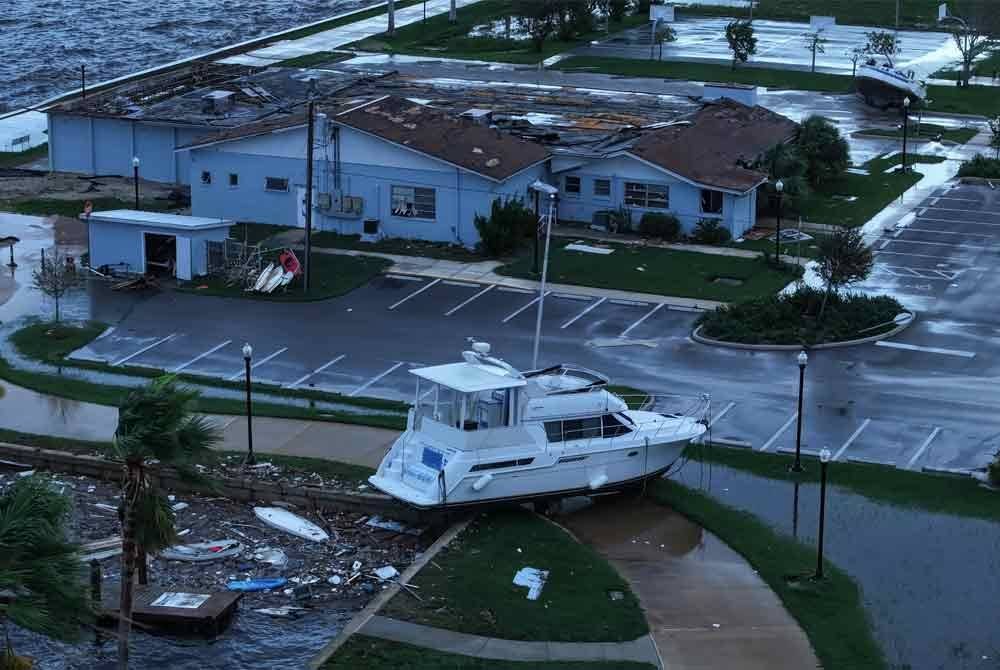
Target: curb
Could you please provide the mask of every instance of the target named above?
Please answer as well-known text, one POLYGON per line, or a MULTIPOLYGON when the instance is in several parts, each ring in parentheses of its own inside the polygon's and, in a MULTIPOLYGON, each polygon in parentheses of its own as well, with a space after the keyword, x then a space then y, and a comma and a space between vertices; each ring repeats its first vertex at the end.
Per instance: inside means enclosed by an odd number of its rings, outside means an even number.
POLYGON ((912 316, 908 321, 887 332, 859 339, 811 345, 795 344, 791 345, 777 344, 749 344, 724 341, 704 336, 700 332, 704 326, 700 325, 693 331, 691 336, 694 341, 705 345, 754 351, 784 351, 817 350, 841 348, 870 343, 889 338, 902 332, 916 321, 917 314, 914 310, 906 310, 912 316))
POLYGON ((446 531, 386 589, 382 591, 360 612, 349 621, 335 638, 328 643, 310 660, 307 666, 311 670, 316 670, 326 663, 348 639, 363 628, 401 589, 400 584, 407 584, 447 545, 468 526, 472 519, 465 519, 454 524, 446 531))
MULTIPOLYGON (((857 132, 852 135, 853 138, 884 140, 897 139, 901 142, 901 138, 897 138, 890 136, 865 133, 861 132, 857 132)), ((915 144, 923 143, 924 144, 934 142, 936 141, 928 138, 908 138, 908 142, 911 142, 915 144)), ((949 147, 964 146, 964 145, 951 140, 943 140, 939 143, 943 146, 949 147)))

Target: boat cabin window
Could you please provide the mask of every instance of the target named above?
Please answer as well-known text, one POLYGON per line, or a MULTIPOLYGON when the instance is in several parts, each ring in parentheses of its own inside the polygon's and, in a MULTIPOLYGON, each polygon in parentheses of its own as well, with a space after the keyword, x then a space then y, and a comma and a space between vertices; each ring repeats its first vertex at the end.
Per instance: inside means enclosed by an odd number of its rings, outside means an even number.
POLYGON ((627 434, 633 430, 612 414, 608 414, 603 416, 580 419, 569 419, 561 421, 548 421, 544 423, 548 442, 558 442, 597 438, 612 438, 627 434))
POLYGON ((489 390, 473 393, 463 393, 439 384, 417 384, 416 424, 419 428, 421 420, 425 418, 462 430, 480 430, 517 425, 517 389, 489 390))
POLYGON ((619 418, 612 414, 607 414, 602 416, 603 430, 603 436, 606 438, 616 437, 630 433, 632 429, 625 425, 619 418))

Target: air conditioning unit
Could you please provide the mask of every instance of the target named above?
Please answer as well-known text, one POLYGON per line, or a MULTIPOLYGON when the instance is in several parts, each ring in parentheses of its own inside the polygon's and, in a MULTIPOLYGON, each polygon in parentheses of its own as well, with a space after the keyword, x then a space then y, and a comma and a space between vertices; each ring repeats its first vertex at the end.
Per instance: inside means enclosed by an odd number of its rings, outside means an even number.
POLYGON ((201 99, 202 101, 202 112, 208 114, 223 114, 232 109, 234 102, 234 92, 226 90, 215 90, 203 95, 201 99))
POLYGON ((331 193, 318 193, 316 200, 316 207, 322 211, 329 211, 333 205, 333 198, 331 193))

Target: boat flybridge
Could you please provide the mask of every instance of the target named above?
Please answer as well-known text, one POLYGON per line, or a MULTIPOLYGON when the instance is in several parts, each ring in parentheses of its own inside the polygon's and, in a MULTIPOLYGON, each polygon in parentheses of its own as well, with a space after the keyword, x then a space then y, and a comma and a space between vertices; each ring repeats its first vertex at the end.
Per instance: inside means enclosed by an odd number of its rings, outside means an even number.
POLYGON ((460 362, 410 370, 417 377, 416 401, 408 416, 407 429, 390 448, 369 483, 391 496, 419 508, 459 507, 500 501, 541 499, 568 495, 612 492, 664 473, 676 461, 687 444, 706 431, 708 396, 697 397, 683 413, 657 413, 655 397, 647 396, 642 409, 631 409, 623 398, 607 390, 609 378, 580 366, 562 365, 522 373, 504 361, 490 355, 490 344, 475 341, 460 362))

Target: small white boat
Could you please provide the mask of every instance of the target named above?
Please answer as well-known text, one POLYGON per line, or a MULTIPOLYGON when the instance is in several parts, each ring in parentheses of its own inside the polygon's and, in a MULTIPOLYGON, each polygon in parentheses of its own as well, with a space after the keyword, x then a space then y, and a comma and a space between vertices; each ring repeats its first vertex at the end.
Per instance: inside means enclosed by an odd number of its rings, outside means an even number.
POLYGON ((270 278, 276 266, 274 263, 269 263, 258 276, 253 287, 253 291, 258 292, 262 290, 270 278))
POLYGON ((243 548, 242 544, 235 540, 218 540, 216 541, 176 545, 162 550, 159 555, 162 559, 192 562, 208 562, 238 556, 243 548))
POLYGON ((369 482, 388 495, 419 508, 457 507, 502 501, 539 499, 617 491, 663 473, 676 461, 687 444, 704 433, 708 396, 685 400, 686 412, 674 413, 655 412, 657 399, 648 395, 642 409, 631 409, 624 399, 607 390, 608 378, 582 367, 566 365, 522 373, 500 359, 490 356, 488 343, 476 342, 463 354, 464 362, 410 370, 417 378, 416 402, 409 414, 407 428, 390 449, 369 482))
POLYGON ((891 60, 887 59, 879 63, 874 59, 871 59, 859 66, 856 76, 857 90, 868 105, 884 108, 902 106, 904 98, 910 97, 912 109, 920 107, 926 98, 927 92, 924 83, 916 78, 915 72, 911 70, 906 72, 895 68, 891 60))
POLYGON ((254 507, 254 514, 265 524, 303 539, 315 542, 325 541, 330 538, 327 533, 315 524, 300 516, 278 507, 254 507))

